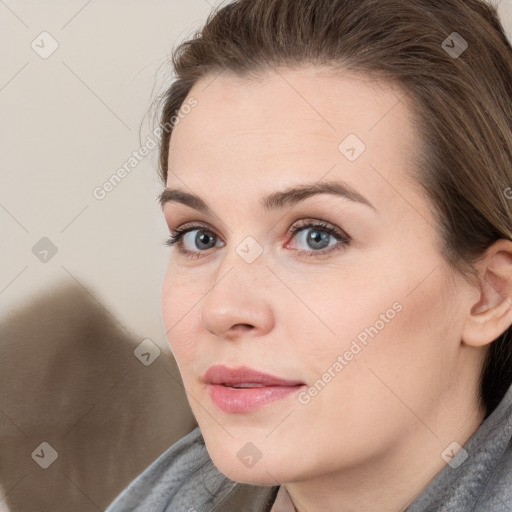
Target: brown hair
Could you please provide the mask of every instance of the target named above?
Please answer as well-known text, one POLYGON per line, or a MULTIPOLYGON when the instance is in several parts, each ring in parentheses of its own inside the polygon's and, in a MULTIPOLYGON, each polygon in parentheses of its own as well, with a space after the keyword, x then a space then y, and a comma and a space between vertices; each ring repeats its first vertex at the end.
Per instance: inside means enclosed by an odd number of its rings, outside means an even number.
MULTIPOLYGON (((450 264, 469 279, 476 278, 474 265, 492 243, 501 238, 512 239, 512 212, 505 192, 512 183, 512 49, 501 24, 495 7, 479 0, 236 0, 213 11, 202 29, 174 50, 173 61, 176 79, 162 97, 163 105, 160 122, 163 133, 160 149, 160 170, 163 183, 167 178, 168 154, 172 128, 169 123, 178 113, 193 85, 207 74, 215 75, 226 69, 250 78, 277 65, 291 66, 311 63, 344 69, 394 81, 411 97, 421 137, 418 142, 417 165, 412 171, 433 205, 443 242, 442 253, 450 264)), ((480 399, 489 416, 512 383, 512 341, 510 328, 488 347, 480 384, 480 399)))

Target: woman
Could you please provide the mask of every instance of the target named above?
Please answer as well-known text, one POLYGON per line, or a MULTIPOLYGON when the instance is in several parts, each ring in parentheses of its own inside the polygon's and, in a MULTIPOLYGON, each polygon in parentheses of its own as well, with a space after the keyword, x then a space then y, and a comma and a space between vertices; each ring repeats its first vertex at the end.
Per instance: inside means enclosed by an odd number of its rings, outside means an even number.
POLYGON ((512 511, 512 306, 512 50, 494 8, 479 0, 236 0, 213 13, 202 30, 174 52, 176 79, 163 98, 160 164, 165 189, 159 198, 171 233, 169 262, 162 293, 163 317, 170 345, 179 366, 189 401, 199 427, 166 451, 127 488, 106 510, 183 511, 361 512, 512 511))

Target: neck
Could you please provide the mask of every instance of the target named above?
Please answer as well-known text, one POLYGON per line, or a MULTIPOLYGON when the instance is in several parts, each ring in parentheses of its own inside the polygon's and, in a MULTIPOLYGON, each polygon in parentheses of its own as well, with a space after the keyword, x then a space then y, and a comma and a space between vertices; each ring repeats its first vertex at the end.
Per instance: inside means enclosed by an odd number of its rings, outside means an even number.
POLYGON ((411 429, 401 434, 395 444, 370 461, 366 460, 356 467, 344 468, 339 472, 322 475, 310 480, 284 484, 298 512, 373 512, 377 509, 381 512, 403 512, 423 492, 430 482, 447 464, 441 455, 454 440, 463 446, 479 427, 485 417, 485 410, 476 407, 474 403, 464 405, 453 399, 450 407, 437 408, 426 421, 417 421, 411 429), (467 418, 461 426, 459 418, 467 418))

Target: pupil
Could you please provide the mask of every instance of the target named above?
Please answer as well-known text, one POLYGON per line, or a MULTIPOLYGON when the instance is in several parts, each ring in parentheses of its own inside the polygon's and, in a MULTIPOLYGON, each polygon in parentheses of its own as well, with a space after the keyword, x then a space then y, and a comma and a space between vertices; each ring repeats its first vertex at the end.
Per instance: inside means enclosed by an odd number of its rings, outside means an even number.
MULTIPOLYGON (((198 231, 197 235, 196 236, 196 245, 198 245, 201 243, 208 245, 208 241, 210 238, 210 242, 214 239, 211 237, 204 231, 198 231)), ((205 248, 209 248, 213 245, 210 243, 210 246, 205 248)))
POLYGON ((329 234, 317 231, 310 231, 310 234, 308 238, 308 242, 312 248, 319 249, 320 247, 320 249, 327 246, 328 244, 328 240, 329 234), (325 244, 322 243, 325 242, 325 244))

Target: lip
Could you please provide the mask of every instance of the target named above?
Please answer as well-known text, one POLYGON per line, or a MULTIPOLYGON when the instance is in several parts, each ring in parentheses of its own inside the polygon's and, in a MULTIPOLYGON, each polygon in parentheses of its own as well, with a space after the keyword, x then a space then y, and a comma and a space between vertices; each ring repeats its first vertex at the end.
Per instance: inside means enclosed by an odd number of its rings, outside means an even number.
POLYGON ((264 386, 295 386, 305 384, 297 380, 288 380, 266 373, 258 371, 246 366, 242 366, 238 368, 230 368, 224 365, 215 365, 210 367, 204 375, 203 380, 208 384, 223 384, 229 386, 245 383, 249 383, 260 384, 264 386))
POLYGON ((285 379, 244 366, 232 369, 224 365, 214 365, 207 370, 202 379, 207 385, 210 397, 215 404, 222 410, 229 413, 245 413, 253 411, 276 400, 282 399, 298 392, 305 385, 302 381, 285 379), (254 384, 258 387, 233 388, 240 384, 254 384))

